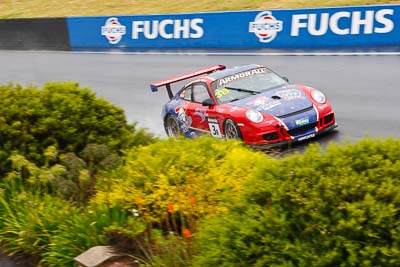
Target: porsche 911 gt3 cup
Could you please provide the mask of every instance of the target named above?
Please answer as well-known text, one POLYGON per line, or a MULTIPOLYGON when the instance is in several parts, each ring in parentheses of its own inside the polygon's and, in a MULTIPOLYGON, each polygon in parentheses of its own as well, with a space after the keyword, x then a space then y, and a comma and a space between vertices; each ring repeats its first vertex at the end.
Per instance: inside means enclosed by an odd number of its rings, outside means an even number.
POLYGON ((248 145, 277 145, 306 140, 325 132, 330 131, 337 127, 334 113, 328 100, 321 91, 304 85, 290 84, 287 79, 280 76, 265 66, 252 64, 227 69, 224 65, 213 66, 151 84, 151 89, 154 93, 161 87, 166 86, 170 100, 164 106, 162 110, 162 117, 166 133, 170 136, 184 135, 188 137, 192 137, 207 133, 217 138, 226 138, 241 139, 248 145), (171 84, 201 75, 203 76, 190 82, 173 95, 171 84))

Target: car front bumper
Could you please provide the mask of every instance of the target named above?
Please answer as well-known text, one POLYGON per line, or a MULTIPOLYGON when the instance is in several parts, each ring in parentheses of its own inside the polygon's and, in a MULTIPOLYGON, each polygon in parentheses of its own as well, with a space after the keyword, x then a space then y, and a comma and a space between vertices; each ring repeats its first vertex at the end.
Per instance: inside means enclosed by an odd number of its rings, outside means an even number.
POLYGON ((310 134, 289 140, 280 141, 272 143, 266 144, 254 144, 248 145, 252 148, 256 150, 264 150, 272 148, 282 147, 301 142, 311 139, 329 132, 333 130, 338 127, 338 125, 336 121, 335 123, 320 130, 319 132, 311 133, 310 134))

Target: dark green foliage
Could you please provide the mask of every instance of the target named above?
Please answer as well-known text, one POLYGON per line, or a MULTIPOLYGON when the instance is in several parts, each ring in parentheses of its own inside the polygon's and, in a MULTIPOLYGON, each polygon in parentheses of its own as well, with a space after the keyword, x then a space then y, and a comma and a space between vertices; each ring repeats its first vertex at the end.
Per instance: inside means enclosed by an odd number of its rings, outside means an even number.
POLYGON ((197 235, 199 248, 199 252, 194 262, 194 266, 400 266, 400 140, 389 140, 383 141, 366 139, 354 145, 340 146, 332 145, 324 153, 316 146, 310 147, 304 155, 294 155, 263 166, 259 166, 258 174, 248 181, 241 201, 236 204, 227 215, 206 221, 197 235))
POLYGON ((80 158, 71 152, 59 155, 52 145, 46 149, 43 157, 47 163, 43 166, 39 167, 33 162, 28 160, 23 156, 14 154, 8 159, 11 163, 10 170, 5 177, 2 187, 9 192, 17 192, 23 190, 28 190, 43 194, 49 194, 73 201, 79 204, 86 204, 90 197, 93 195, 98 173, 104 173, 109 174, 108 172, 119 166, 120 161, 120 157, 108 149, 106 145, 89 144, 82 152, 83 158, 80 158))
MULTIPOLYGON (((36 259, 39 266, 52 266, 56 267, 61 266, 75 266, 72 259, 93 246, 104 245, 107 243, 106 229, 115 225, 121 227, 133 216, 128 214, 117 207, 112 208, 106 207, 97 207, 93 209, 89 207, 84 208, 75 206, 71 203, 57 197, 54 197, 48 194, 42 195, 26 191, 22 191, 9 194, 4 192, 0 199, 0 212, 1 216, 0 227, 0 239, 3 246, 3 251, 9 255, 20 253, 31 256, 36 259)), ((133 220, 130 225, 136 225, 133 220)))
POLYGON ((75 266, 72 259, 92 247, 107 244, 107 238, 108 228, 119 227, 123 227, 129 221, 133 227, 140 228, 140 223, 135 222, 131 216, 117 207, 111 208, 105 206, 95 208, 89 207, 85 209, 80 209, 79 212, 71 212, 69 217, 59 223, 58 227, 52 234, 52 238, 47 250, 40 254, 41 258, 41 263, 47 266, 52 266, 56 267, 61 266, 65 267, 70 266, 75 266))
POLYGON ((66 201, 49 196, 51 195, 40 196, 33 193, 23 191, 15 194, 4 194, 0 198, 1 221, 0 236, 4 247, 3 251, 10 255, 22 252, 28 255, 40 255, 48 250, 55 231, 66 221, 71 214, 78 214, 81 212, 72 206, 66 201))
POLYGON ((24 88, 19 85, 0 86, 0 167, 0 171, 4 171, 5 163, 13 150, 39 165, 43 165, 45 161, 43 154, 47 147, 54 146, 62 153, 70 152, 80 155, 87 145, 92 143, 105 145, 112 151, 117 152, 135 145, 145 144, 151 141, 152 137, 143 130, 137 131, 134 125, 127 124, 124 112, 121 108, 115 106, 103 99, 97 98, 93 92, 86 88, 79 88, 78 84, 70 82, 71 83, 47 83, 42 90, 35 87, 24 88))

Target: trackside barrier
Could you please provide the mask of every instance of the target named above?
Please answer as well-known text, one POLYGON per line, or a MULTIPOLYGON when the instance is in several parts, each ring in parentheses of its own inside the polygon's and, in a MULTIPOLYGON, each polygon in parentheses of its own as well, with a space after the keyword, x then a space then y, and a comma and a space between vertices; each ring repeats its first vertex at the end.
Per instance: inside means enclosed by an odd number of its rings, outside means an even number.
POLYGON ((69 42, 67 28, 66 18, 44 18, 42 19, 6 19, 0 20, 0 49, 25 50, 33 49, 46 50, 69 50, 69 42))
POLYGON ((153 48, 279 48, 334 48, 380 46, 400 46, 400 5, 375 5, 371 6, 337 7, 327 8, 224 12, 176 14, 121 16, 99 17, 68 17, 67 21, 71 49, 124 48, 132 49, 153 48))

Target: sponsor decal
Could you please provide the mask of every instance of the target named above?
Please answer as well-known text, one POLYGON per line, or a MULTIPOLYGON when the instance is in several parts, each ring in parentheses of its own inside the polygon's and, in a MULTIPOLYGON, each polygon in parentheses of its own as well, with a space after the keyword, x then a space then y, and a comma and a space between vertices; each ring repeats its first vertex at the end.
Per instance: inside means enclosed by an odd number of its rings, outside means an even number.
POLYGON ((218 123, 218 120, 215 118, 209 118, 206 120, 210 123, 218 123))
POLYGON ((117 18, 114 17, 107 19, 104 26, 101 27, 101 35, 105 36, 111 45, 112 44, 118 44, 122 38, 122 36, 126 34, 126 26, 120 24, 120 23, 117 18))
POLYGON ((309 123, 309 119, 310 118, 307 117, 303 118, 295 120, 295 124, 298 126, 300 126, 305 125, 309 123))
POLYGON ((168 39, 197 39, 203 37, 204 33, 204 29, 202 28, 203 20, 202 18, 195 18, 193 19, 174 19, 156 20, 134 21, 132 23, 132 39, 140 39, 142 35, 146 39, 155 39, 159 38, 168 39))
POLYGON ((241 110, 242 108, 238 106, 232 106, 230 110, 231 113, 237 111, 241 110))
POLYGON ((249 105, 254 106, 257 111, 266 111, 282 104, 283 103, 279 100, 272 99, 265 96, 261 96, 247 103, 249 105))
POLYGON ((181 123, 181 128, 184 133, 188 132, 191 126, 192 122, 192 118, 188 116, 187 117, 186 110, 187 108, 189 103, 187 102, 181 106, 179 106, 175 109, 175 113, 176 111, 178 115, 177 116, 178 121, 181 123))
POLYGON ((208 115, 206 110, 203 110, 199 108, 196 108, 194 114, 199 116, 201 119, 200 123, 201 121, 201 123, 205 121, 205 119, 208 115))
POLYGON ((249 32, 254 34, 258 37, 260 42, 264 43, 268 43, 275 39, 275 36, 276 38, 278 32, 282 31, 283 27, 283 22, 275 18, 270 11, 265 11, 260 13, 255 17, 254 21, 249 23, 249 32))
POLYGON ((276 95, 283 99, 288 101, 298 99, 302 99, 306 98, 304 96, 299 90, 295 89, 287 89, 289 90, 284 90, 276 92, 276 95))
POLYGON ((317 36, 321 36, 327 34, 329 31, 337 35, 349 35, 368 34, 379 33, 379 34, 392 32, 394 28, 394 22, 392 18, 394 14, 394 9, 382 9, 380 10, 352 11, 341 11, 333 13, 307 14, 296 14, 292 16, 291 36, 300 36, 302 31, 306 30, 310 35, 317 36))
POLYGON ((314 132, 313 134, 310 134, 299 138, 296 140, 301 141, 306 140, 311 138, 315 137, 315 136, 314 132))
POLYGON ((268 126, 272 125, 273 124, 277 122, 274 120, 268 120, 264 122, 266 123, 265 124, 268 126))
POLYGON ((218 82, 218 86, 221 86, 225 84, 236 80, 245 78, 253 75, 267 72, 267 68, 256 68, 258 69, 254 69, 247 71, 239 73, 219 79, 218 82))

